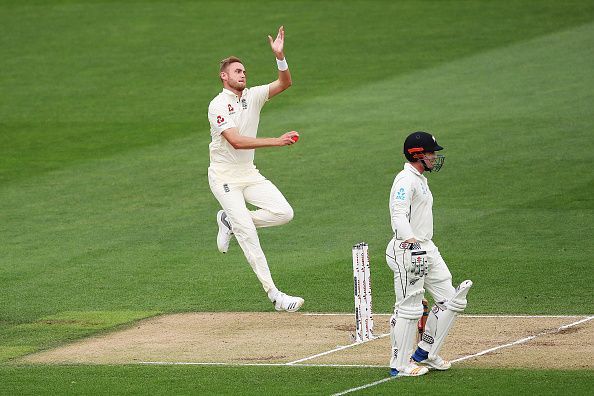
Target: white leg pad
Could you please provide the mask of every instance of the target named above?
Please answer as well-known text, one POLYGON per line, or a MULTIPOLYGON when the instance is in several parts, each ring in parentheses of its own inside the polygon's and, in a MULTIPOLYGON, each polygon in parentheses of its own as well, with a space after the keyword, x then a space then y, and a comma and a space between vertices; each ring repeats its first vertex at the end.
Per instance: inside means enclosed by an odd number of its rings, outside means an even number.
POLYGON ((395 324, 391 329, 392 354, 390 362, 390 367, 400 371, 409 365, 412 350, 416 337, 417 330, 416 325, 417 321, 408 319, 398 318, 395 324))
POLYGON ((473 283, 469 280, 465 280, 456 288, 456 292, 452 298, 446 303, 447 308, 455 312, 459 313, 463 312, 466 307, 467 303, 466 297, 469 290, 473 283))
POLYGON ((458 314, 464 311, 467 304, 466 296, 472 284, 471 280, 466 280, 459 285, 454 296, 443 304, 438 304, 434 305, 430 312, 422 338, 418 345, 422 349, 429 353, 429 359, 434 359, 439 353, 444 341, 455 321, 458 314))
POLYGON ((390 362, 390 367, 400 371, 409 365, 410 359, 417 336, 417 323, 423 312, 422 301, 425 289, 421 289, 407 296, 399 304, 398 311, 392 319, 391 336, 392 350, 392 354, 390 362))

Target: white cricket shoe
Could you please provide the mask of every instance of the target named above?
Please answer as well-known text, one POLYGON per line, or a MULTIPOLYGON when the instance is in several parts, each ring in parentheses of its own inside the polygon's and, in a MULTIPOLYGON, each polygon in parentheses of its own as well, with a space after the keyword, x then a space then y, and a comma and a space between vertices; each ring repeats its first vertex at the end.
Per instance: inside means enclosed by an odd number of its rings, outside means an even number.
POLYGON ((276 311, 282 311, 293 312, 298 311, 303 304, 304 303, 304 299, 300 297, 296 297, 288 295, 279 291, 274 302, 276 311))
POLYGON ((447 361, 436 355, 431 357, 429 356, 429 352, 419 347, 418 347, 411 357, 413 361, 420 364, 425 365, 437 370, 448 370, 451 366, 451 362, 447 361))
POLYGON ((425 374, 429 371, 428 368, 420 366, 412 361, 407 366, 402 368, 398 369, 391 368, 390 373, 391 376, 420 376, 425 374))
POLYGON ((429 366, 434 369, 439 370, 448 370, 451 366, 451 362, 445 360, 439 356, 436 356, 432 358, 428 358, 418 363, 429 366))
POLYGON ((217 244, 218 250, 222 253, 226 253, 228 250, 230 241, 233 234, 231 226, 224 211, 220 210, 217 214, 218 233, 217 236, 217 244))

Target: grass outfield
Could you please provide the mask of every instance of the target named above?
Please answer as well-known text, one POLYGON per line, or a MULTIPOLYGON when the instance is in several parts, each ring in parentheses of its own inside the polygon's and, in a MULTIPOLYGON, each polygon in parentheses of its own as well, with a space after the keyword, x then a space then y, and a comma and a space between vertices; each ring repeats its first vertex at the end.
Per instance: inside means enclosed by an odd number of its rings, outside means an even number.
MULTIPOLYGON (((295 85, 263 108, 260 137, 295 129, 302 134, 297 146, 257 151, 257 167, 281 189, 295 209, 295 219, 286 226, 259 231, 278 288, 305 298, 307 312, 348 312, 352 311, 350 245, 365 239, 371 246, 375 311, 389 312, 394 300, 391 275, 382 255, 390 235, 387 203, 393 176, 402 167, 401 142, 410 130, 425 129, 435 133, 447 158, 442 172, 429 177, 434 196, 435 239, 457 282, 473 279, 467 313, 547 314, 591 314, 594 205, 594 153, 593 124, 594 5, 583 1, 523 1, 285 2, 76 2, 0 2, 0 331, 0 376, 13 379, 0 385, 21 393, 42 393, 43 384, 51 384, 51 393, 142 393, 141 384, 152 384, 158 392, 190 393, 192 389, 233 394, 240 379, 242 392, 295 393, 332 393, 379 379, 386 373, 378 369, 139 367, 23 367, 10 364, 13 358, 161 313, 195 311, 270 311, 272 307, 235 242, 225 257, 216 251, 214 214, 219 209, 206 181, 209 135, 205 107, 220 90, 216 61, 232 53, 244 59, 252 85, 267 83, 276 75, 274 61, 266 39, 282 23, 286 28, 286 52, 295 85), (70 388, 77 377, 81 388, 70 388)), ((367 391, 383 393, 413 384, 424 388, 511 393, 557 393, 549 389, 580 391, 592 386, 592 372, 580 372, 581 385, 569 373, 459 369, 420 380, 392 381, 367 391), (516 385, 504 385, 507 378, 518 378, 516 385)))
MULTIPOLYGON (((213 368, 175 367, 101 366, 58 366, 54 367, 0 367, 0 374, 8 379, 0 385, 0 392, 31 394, 147 394, 234 394, 250 395, 275 394, 332 394, 385 378, 385 370, 380 369, 318 368, 295 368, 261 367, 248 369, 236 367, 213 368)), ((576 394, 589 394, 590 385, 594 380, 594 371, 577 374, 573 371, 556 372, 544 370, 456 369, 448 372, 416 378, 402 378, 389 381, 359 392, 356 394, 399 394, 403 392, 418 395, 434 395, 437 388, 442 394, 466 395, 519 394, 557 395, 567 394, 569 389, 576 394)))

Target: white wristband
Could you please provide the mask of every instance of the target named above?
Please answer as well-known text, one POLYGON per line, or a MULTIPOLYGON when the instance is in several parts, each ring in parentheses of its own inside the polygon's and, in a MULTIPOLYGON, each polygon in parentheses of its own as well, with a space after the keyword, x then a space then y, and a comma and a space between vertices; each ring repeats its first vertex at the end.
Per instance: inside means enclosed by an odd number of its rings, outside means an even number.
POLYGON ((279 72, 280 71, 284 71, 288 70, 288 65, 285 58, 284 58, 281 60, 276 59, 277 64, 279 72))

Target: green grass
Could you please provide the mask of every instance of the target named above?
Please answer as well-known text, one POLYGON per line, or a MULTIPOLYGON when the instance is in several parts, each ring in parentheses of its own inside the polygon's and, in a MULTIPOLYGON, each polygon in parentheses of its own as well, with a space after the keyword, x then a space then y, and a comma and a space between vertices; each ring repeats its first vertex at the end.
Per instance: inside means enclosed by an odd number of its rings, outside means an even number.
MULTIPOLYGON (((214 215, 219 208, 206 183, 209 135, 205 108, 220 89, 216 61, 232 53, 244 59, 252 85, 271 81, 276 68, 265 36, 284 23, 287 33, 286 53, 295 85, 263 108, 260 136, 272 136, 293 128, 301 131, 301 142, 290 148, 260 150, 256 156, 257 167, 283 191, 295 209, 295 219, 287 226, 259 231, 277 286, 306 298, 305 310, 349 312, 352 306, 349 246, 364 239, 371 245, 375 310, 389 313, 394 299, 391 275, 382 255, 390 235, 387 201, 393 176, 402 167, 401 144, 408 131, 424 129, 434 132, 446 152, 444 170, 429 177, 434 196, 435 239, 457 282, 469 278, 474 281, 467 313, 591 314, 594 205, 593 77, 594 5, 583 1, 509 1, 230 2, 226 1, 41 2, 0 1, 0 361, 127 324, 158 313, 194 311, 271 311, 271 306, 236 243, 225 257, 216 251, 214 215)), ((232 377, 242 378, 247 393, 257 388, 248 378, 274 378, 276 373, 287 381, 258 383, 267 393, 331 393, 382 378, 384 371, 299 368, 19 367, 0 365, 0 375, 15 378, 2 384, 22 393, 38 393, 46 380, 54 393, 94 393, 98 388, 118 393, 140 393, 146 377, 159 392, 189 393, 189 385, 171 385, 172 378, 199 377, 187 383, 204 390, 233 393, 232 377), (289 387, 296 372, 295 385, 313 376, 328 386, 289 387), (75 375, 89 379, 76 389, 61 380, 75 375), (130 379, 127 385, 115 380, 120 375, 130 379)), ((503 383, 514 371, 455 370, 477 380, 482 393, 512 393, 503 383)), ((533 387, 547 394, 546 383, 580 392, 567 373, 549 371, 529 374, 520 394, 533 387)), ((448 372, 418 382, 424 387, 475 389, 448 372)), ((404 382, 384 384, 369 392, 388 392, 404 382)), ((586 371, 584 384, 592 384, 592 374, 586 371)))
POLYGON ((118 312, 108 311, 86 311, 82 312, 60 312, 59 314, 42 317, 35 321, 20 324, 6 323, 0 323, 0 332, 3 341, 0 345, 0 361, 4 361, 33 352, 41 348, 48 348, 59 345, 65 342, 74 340, 97 333, 99 331, 129 326, 130 322, 159 314, 159 312, 125 311, 118 312))
MULTIPOLYGON (((145 394, 174 394, 178 395, 193 394, 227 394, 262 395, 264 385, 266 394, 289 394, 300 395, 336 393, 388 377, 383 369, 324 368, 286 367, 214 367, 168 366, 155 367, 137 366, 61 366, 49 367, 6 366, 0 368, 0 375, 7 379, 0 384, 0 393, 37 394, 145 394)), ((470 395, 519 395, 526 394, 553 395, 566 394, 569 388, 576 394, 588 394, 589 385, 594 381, 594 371, 581 372, 540 370, 456 369, 455 371, 438 373, 433 372, 421 378, 406 378, 394 379, 354 394, 398 394, 406 392, 410 394, 433 395, 436 388, 443 394, 470 395)))

